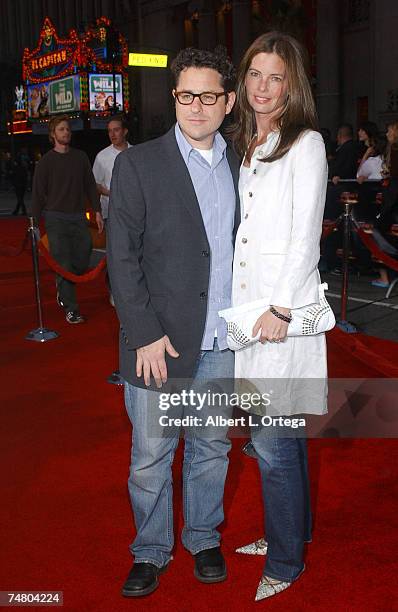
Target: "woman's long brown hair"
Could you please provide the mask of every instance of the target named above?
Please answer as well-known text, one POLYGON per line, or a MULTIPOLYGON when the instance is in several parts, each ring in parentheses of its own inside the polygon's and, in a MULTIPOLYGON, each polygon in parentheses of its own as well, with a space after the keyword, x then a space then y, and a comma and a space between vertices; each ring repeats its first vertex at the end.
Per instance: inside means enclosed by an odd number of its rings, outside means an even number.
POLYGON ((384 177, 388 177, 392 175, 395 176, 398 171, 398 168, 391 168, 391 163, 392 151, 398 150, 398 121, 393 121, 388 123, 388 127, 392 127, 395 131, 397 135, 396 139, 393 143, 387 142, 386 148, 382 157, 383 162, 382 167, 382 174, 384 177))
POLYGON ((246 152, 256 132, 256 126, 255 115, 247 100, 245 80, 253 58, 260 53, 275 53, 285 62, 288 85, 287 92, 287 99, 275 121, 275 126, 280 132, 278 144, 272 153, 261 161, 272 162, 284 156, 305 129, 317 130, 318 126, 315 106, 307 69, 307 55, 305 49, 296 39, 289 35, 278 31, 272 31, 262 35, 255 40, 246 52, 238 69, 236 93, 237 97, 235 107, 235 121, 228 131, 238 153, 243 156, 246 152))

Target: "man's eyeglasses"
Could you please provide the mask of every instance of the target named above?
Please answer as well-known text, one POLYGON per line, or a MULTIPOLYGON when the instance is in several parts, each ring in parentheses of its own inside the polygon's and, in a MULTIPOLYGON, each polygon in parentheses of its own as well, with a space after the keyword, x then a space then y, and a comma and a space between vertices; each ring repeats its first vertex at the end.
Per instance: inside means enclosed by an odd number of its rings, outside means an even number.
POLYGON ((199 94, 195 94, 191 92, 181 91, 183 92, 174 92, 175 97, 180 104, 184 105, 188 105, 192 104, 195 98, 199 98, 200 102, 204 105, 216 105, 217 101, 220 96, 225 96, 227 101, 228 93, 224 91, 219 93, 211 92, 203 92, 199 94))

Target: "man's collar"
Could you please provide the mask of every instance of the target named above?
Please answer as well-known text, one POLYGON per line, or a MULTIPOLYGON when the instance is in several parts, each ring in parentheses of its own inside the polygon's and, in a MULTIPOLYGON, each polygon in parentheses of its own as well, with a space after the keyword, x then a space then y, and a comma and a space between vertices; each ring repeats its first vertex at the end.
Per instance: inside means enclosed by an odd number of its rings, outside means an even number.
MULTIPOLYGON (((187 140, 182 132, 178 122, 175 125, 175 134, 178 146, 186 164, 188 163, 189 157, 192 152, 194 148, 187 140)), ((213 145, 213 153, 218 153, 222 157, 225 153, 227 147, 227 143, 218 131, 217 131, 214 138, 213 145)))

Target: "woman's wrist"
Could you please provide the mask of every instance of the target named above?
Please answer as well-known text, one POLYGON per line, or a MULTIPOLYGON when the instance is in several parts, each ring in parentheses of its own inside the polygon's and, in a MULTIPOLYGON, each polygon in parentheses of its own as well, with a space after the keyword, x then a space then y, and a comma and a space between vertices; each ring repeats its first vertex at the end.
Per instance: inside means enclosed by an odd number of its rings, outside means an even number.
POLYGON ((270 312, 276 317, 285 322, 290 323, 292 318, 292 317, 290 309, 285 308, 271 305, 270 308, 270 312))

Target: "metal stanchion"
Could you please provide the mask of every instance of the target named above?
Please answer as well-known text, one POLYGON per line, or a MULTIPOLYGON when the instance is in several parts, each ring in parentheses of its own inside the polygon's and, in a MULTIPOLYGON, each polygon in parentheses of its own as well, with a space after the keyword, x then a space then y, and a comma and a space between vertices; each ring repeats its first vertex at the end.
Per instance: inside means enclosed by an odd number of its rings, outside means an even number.
POLYGON ((37 227, 35 226, 33 217, 29 217, 29 232, 31 237, 32 257, 33 267, 34 273, 35 291, 38 323, 38 327, 28 333, 25 339, 40 342, 45 342, 49 340, 57 338, 59 334, 52 330, 43 327, 42 309, 41 305, 40 288, 39 267, 37 247, 37 227))
POLYGON ((341 307, 340 318, 337 322, 337 326, 344 331, 348 333, 356 333, 357 329, 355 325, 347 321, 346 315, 347 309, 348 287, 349 272, 348 267, 349 265, 350 239, 352 216, 351 217, 352 206, 357 200, 356 194, 352 194, 348 192, 343 192, 341 195, 341 200, 344 206, 343 221, 343 248, 342 273, 341 307))

